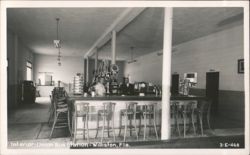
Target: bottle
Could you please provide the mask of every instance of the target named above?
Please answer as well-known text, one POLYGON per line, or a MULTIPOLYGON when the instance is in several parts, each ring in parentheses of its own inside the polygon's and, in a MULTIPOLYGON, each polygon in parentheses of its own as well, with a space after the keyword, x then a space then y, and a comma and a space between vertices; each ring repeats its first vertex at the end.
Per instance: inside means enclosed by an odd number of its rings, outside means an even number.
POLYGON ((109 94, 110 93, 109 86, 110 85, 109 82, 107 82, 106 87, 106 94, 109 94))

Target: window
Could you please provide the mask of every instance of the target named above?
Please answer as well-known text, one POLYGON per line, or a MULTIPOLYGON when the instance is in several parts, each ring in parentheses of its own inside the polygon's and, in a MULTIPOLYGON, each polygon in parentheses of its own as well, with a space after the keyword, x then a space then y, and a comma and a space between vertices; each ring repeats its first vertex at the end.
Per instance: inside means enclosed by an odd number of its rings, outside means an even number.
POLYGON ((26 63, 26 80, 32 80, 32 63, 28 61, 26 63))

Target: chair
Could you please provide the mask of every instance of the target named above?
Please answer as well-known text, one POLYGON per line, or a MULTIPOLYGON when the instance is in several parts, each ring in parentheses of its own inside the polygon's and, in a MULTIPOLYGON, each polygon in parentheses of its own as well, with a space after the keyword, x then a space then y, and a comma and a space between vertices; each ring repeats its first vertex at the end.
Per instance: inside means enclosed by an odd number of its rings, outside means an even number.
POLYGON ((99 120, 100 122, 99 118, 101 117, 103 121, 102 128, 101 143, 103 142, 104 135, 104 131, 107 131, 108 133, 108 138, 109 136, 109 131, 110 127, 109 124, 111 120, 111 126, 113 134, 113 138, 114 142, 116 140, 114 126, 114 115, 115 107, 116 103, 108 102, 104 102, 103 105, 103 109, 99 110, 98 109, 97 116, 97 129, 95 138, 97 138, 98 134, 98 131, 100 127, 99 126, 99 120), (107 122, 107 126, 105 126, 106 124, 106 120, 107 122))
POLYGON ((85 139, 85 130, 87 130, 87 140, 89 143, 89 130, 88 126, 89 110, 89 103, 81 102, 77 102, 79 103, 74 103, 74 109, 72 125, 72 133, 74 136, 73 140, 75 144, 76 141, 77 131, 83 131, 83 139, 85 139), (78 119, 79 117, 82 118, 83 126, 83 128, 81 129, 78 128, 78 119))
POLYGON ((141 115, 141 111, 137 110, 137 104, 139 103, 135 102, 127 102, 126 104, 126 108, 121 110, 119 116, 120 119, 119 124, 119 137, 121 133, 121 128, 123 127, 122 124, 122 119, 124 116, 124 124, 125 122, 124 129, 124 141, 125 143, 127 134, 128 126, 128 119, 130 123, 129 127, 130 131, 130 136, 133 129, 131 128, 135 128, 134 129, 136 135, 137 141, 138 139, 138 135, 136 121, 136 117, 139 113, 139 117, 141 115), (132 118, 134 122, 134 124, 132 127, 132 118))
POLYGON ((151 104, 143 105, 142 108, 142 114, 144 122, 144 140, 146 139, 146 135, 147 123, 147 118, 149 119, 149 123, 152 118, 153 120, 153 125, 155 132, 157 140, 158 140, 158 135, 156 125, 156 111, 157 103, 149 103, 151 104))
POLYGON ((71 135, 70 121, 70 117, 69 108, 67 102, 68 101, 64 98, 57 97, 58 93, 57 95, 55 91, 55 98, 53 100, 54 112, 54 119, 52 128, 49 139, 51 139, 55 128, 68 128, 71 135))
POLYGON ((213 103, 209 100, 202 100, 200 101, 199 102, 197 110, 196 108, 196 112, 197 114, 199 119, 201 132, 201 133, 203 137, 204 132, 203 134, 203 121, 204 115, 205 115, 207 122, 208 128, 211 129, 210 123, 210 119, 211 103, 213 103))
POLYGON ((53 104, 55 99, 58 99, 56 100, 60 102, 57 104, 64 103, 63 101, 67 100, 66 99, 66 92, 65 92, 63 87, 55 87, 51 92, 50 98, 51 104, 49 108, 49 111, 50 115, 48 121, 49 126, 52 118, 53 118, 54 112, 54 104, 53 104))
MULTIPOLYGON (((186 129, 187 119, 191 120, 190 122, 189 120, 189 125, 191 121, 193 128, 195 136, 196 134, 195 122, 194 118, 195 114, 195 110, 197 106, 197 102, 190 101, 192 102, 183 103, 182 105, 179 101, 179 105, 177 105, 178 116, 178 120, 179 120, 179 113, 182 117, 183 121, 183 133, 185 139, 186 135, 186 129)), ((190 129, 190 124, 189 127, 190 129)))
POLYGON ((56 94, 58 97, 65 97, 66 96, 66 92, 64 88, 65 87, 55 87, 53 90, 56 94))

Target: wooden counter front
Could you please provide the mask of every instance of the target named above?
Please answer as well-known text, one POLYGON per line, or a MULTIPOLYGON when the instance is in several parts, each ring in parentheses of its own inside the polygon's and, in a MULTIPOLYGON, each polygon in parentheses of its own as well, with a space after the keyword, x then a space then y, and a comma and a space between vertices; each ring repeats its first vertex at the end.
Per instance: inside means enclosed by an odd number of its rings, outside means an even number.
MULTIPOLYGON (((125 103, 130 101, 134 101, 138 103, 138 106, 147 104, 152 103, 157 103, 157 114, 156 119, 158 127, 159 126, 161 122, 160 121, 160 117, 161 117, 160 113, 161 105, 161 96, 112 96, 94 97, 90 97, 92 96, 85 97, 81 95, 73 95, 69 94, 68 96, 70 96, 68 98, 71 102, 71 107, 72 107, 74 103, 85 102, 89 103, 90 108, 89 117, 89 128, 92 129, 96 129, 97 125, 96 121, 97 119, 97 111, 103 108, 103 102, 111 102, 116 103, 114 115, 114 126, 116 130, 116 132, 118 132, 120 119, 119 116, 121 110, 126 108, 126 104, 125 103)), ((82 124, 82 119, 79 118, 78 121, 79 124, 82 124)), ((138 122, 139 124, 139 119, 138 122)))

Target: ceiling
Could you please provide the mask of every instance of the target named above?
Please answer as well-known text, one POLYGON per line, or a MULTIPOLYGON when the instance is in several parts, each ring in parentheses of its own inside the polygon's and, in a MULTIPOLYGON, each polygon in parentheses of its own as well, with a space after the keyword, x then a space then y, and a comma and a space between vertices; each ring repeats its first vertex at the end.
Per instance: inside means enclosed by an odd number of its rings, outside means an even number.
POLYGON ((56 39, 56 18, 60 18, 59 27, 59 38, 62 42, 62 46, 61 51, 63 56, 82 56, 102 34, 125 8, 60 8, 20 8, 16 9, 12 8, 7 10, 7 25, 9 29, 17 33, 24 43, 33 51, 40 54, 57 55, 57 51, 54 47, 53 40, 56 39))
MULTIPOLYGON (((55 18, 60 17, 59 32, 59 36, 62 41, 62 56, 83 56, 94 43, 112 23, 126 8, 63 8, 37 8, 27 9, 8 9, 7 13, 8 21, 8 29, 17 33, 29 48, 36 53, 42 54, 57 55, 57 52, 53 45, 53 41, 56 37, 56 23, 55 18)), ((219 31, 238 25, 243 24, 242 16, 243 8, 188 8, 174 8, 173 15, 173 45, 175 45, 201 37, 219 31)), ((126 60, 130 58, 130 47, 133 46, 134 48, 133 52, 135 57, 154 51, 161 50, 163 45, 164 8, 147 8, 121 31, 117 35, 117 55, 118 59, 126 60)), ((110 41, 100 49, 99 56, 102 57, 109 57, 111 53, 110 41)))

